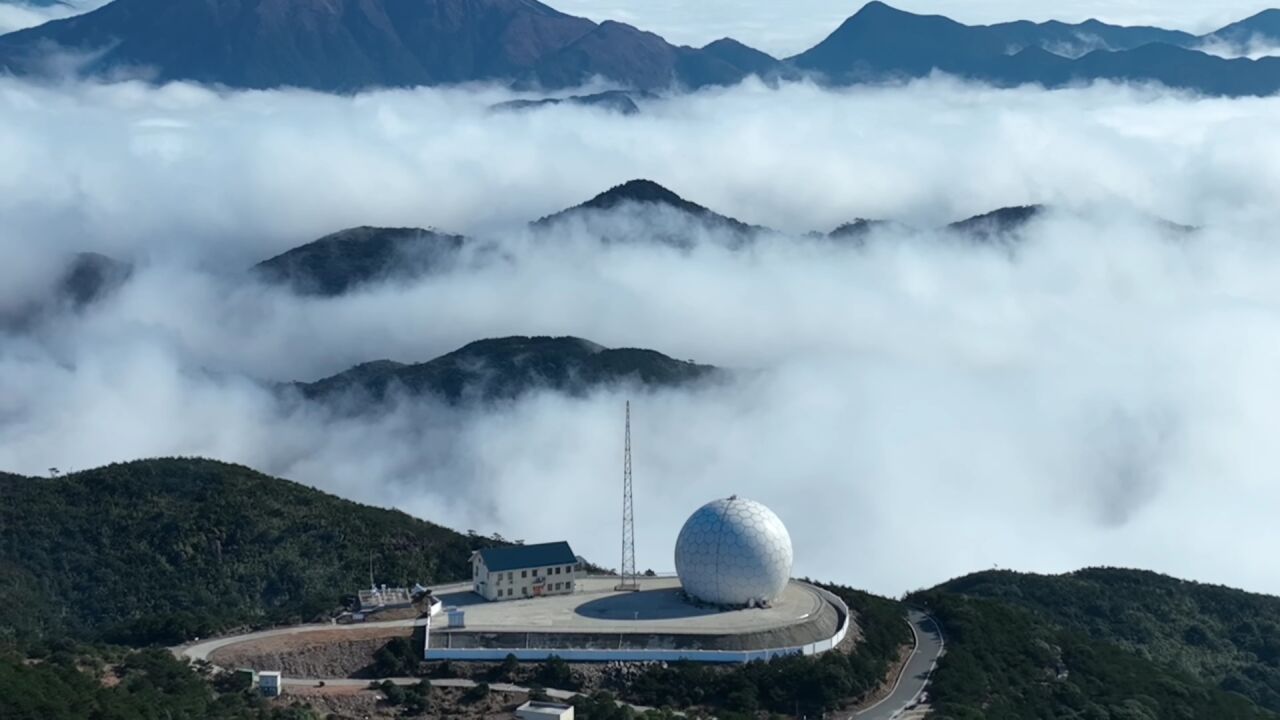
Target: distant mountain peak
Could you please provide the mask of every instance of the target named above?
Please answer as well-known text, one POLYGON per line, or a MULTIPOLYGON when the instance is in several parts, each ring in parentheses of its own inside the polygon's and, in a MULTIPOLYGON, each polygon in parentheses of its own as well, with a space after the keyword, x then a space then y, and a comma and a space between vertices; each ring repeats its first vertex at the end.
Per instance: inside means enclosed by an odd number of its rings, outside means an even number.
POLYGON ((902 15, 911 14, 898 9, 878 0, 873 0, 864 5, 855 15, 861 14, 886 13, 894 13, 902 15))
POLYGON ((597 209, 610 209, 624 202, 664 204, 679 207, 690 205, 701 208, 685 200, 677 194, 656 182, 646 179, 632 179, 597 195, 581 206, 597 209))
MULTIPOLYGON (((865 5, 849 19, 852 20, 899 20, 928 18, 932 19, 945 18, 941 15, 910 12, 877 0, 873 0, 865 5)), ((954 22, 950 18, 946 18, 948 22, 954 22)))
POLYGON ((709 230, 716 232, 719 239, 727 240, 730 247, 739 247, 768 229, 725 216, 690 201, 652 180, 634 179, 613 187, 578 205, 544 217, 533 223, 534 228, 546 228, 566 220, 577 219, 585 222, 589 232, 599 232, 606 241, 631 240, 649 240, 686 248, 690 247, 709 230), (684 221, 675 223, 675 228, 663 226, 654 232, 646 230, 639 233, 599 216, 604 213, 627 207, 640 208, 663 208, 675 211, 684 221))

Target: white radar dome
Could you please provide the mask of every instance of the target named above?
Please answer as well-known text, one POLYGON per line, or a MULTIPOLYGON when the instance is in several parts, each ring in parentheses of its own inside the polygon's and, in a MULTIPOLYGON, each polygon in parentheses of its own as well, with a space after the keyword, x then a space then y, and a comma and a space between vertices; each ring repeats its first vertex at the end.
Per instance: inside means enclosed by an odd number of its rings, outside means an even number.
POLYGON ((675 546, 675 564, 680 581, 686 593, 696 599, 715 605, 740 606, 772 602, 783 592, 790 577, 793 559, 793 551, 788 531, 776 514, 759 502, 733 496, 707 503, 692 514, 681 530, 675 546))

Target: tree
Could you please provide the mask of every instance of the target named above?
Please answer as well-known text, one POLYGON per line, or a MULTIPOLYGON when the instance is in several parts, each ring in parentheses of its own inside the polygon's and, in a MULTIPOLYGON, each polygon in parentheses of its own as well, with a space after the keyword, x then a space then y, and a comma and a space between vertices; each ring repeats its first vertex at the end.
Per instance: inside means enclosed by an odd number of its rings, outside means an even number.
POLYGON ((500 665, 494 669, 493 678, 500 681, 510 682, 514 680, 519 670, 520 663, 514 654, 508 653, 500 665))
POLYGON ((461 698, 464 703, 471 704, 483 701, 490 697, 491 689, 488 683, 482 682, 475 685, 464 692, 461 698))
POLYGON ((578 684, 574 678, 573 672, 568 663, 558 656, 553 655, 541 663, 535 675, 537 682, 546 687, 570 690, 577 690, 578 684))

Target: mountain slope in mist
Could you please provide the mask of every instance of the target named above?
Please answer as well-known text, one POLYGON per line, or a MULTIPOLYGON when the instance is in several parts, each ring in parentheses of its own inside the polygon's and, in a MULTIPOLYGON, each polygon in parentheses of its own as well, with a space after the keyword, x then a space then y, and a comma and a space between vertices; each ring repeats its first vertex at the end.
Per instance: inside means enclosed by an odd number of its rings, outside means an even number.
POLYGON ((66 269, 58 287, 58 296, 71 303, 77 308, 81 308, 105 297, 125 283, 133 273, 133 265, 98 253, 83 252, 76 254, 66 269))
MULTIPOLYGON (((455 267, 465 249, 482 252, 494 247, 468 237, 419 228, 390 228, 364 226, 338 231, 260 262, 251 268, 251 274, 264 282, 284 286, 301 295, 336 296, 375 282, 409 280, 447 271, 455 267)), ((739 245, 768 230, 719 214, 688 200, 649 180, 633 180, 603 192, 581 204, 535 221, 532 225, 554 243, 558 231, 568 228, 605 241, 658 241, 686 248, 709 236, 739 245)))
POLYGON ((110 296, 122 287, 132 277, 135 268, 132 264, 94 252, 79 252, 70 256, 49 286, 35 289, 33 294, 15 299, 10 306, 0 305, 0 330, 23 330, 63 311, 81 311, 110 296))
POLYGON ((1156 42, 1189 47, 1196 45, 1201 39, 1191 33, 1148 26, 1117 26, 1091 19, 1080 23, 1014 21, 990 25, 985 27, 1006 43, 1005 53, 1015 52, 1031 47, 1038 47, 1058 55, 1076 57, 1095 50, 1125 50, 1156 42))
POLYGON ((1182 36, 1173 36, 1157 42, 1140 42, 1154 35, 1149 31, 1107 31, 1103 34, 1117 40, 1120 49, 1096 49, 1077 58, 1053 53, 1065 31, 1059 26, 967 26, 940 15, 919 15, 899 10, 880 2, 871 2, 816 46, 786 61, 837 85, 922 78, 936 71, 1002 86, 1033 84, 1054 87, 1097 80, 1159 83, 1171 88, 1225 96, 1271 95, 1280 90, 1280 58, 1226 59, 1168 42, 1182 36))
MULTIPOLYGON (((640 89, 682 85, 691 87, 738 82, 750 71, 736 66, 728 54, 674 46, 655 35, 616 22, 599 23, 565 14, 533 0, 339 0, 319 4, 308 0, 261 0, 245 3, 234 0, 118 0, 95 11, 0 37, 0 67, 16 73, 40 73, 50 69, 49 50, 80 57, 82 71, 94 75, 137 74, 157 81, 188 80, 248 88, 299 87, 328 91, 489 81, 512 81, 545 87, 574 87, 597 75, 640 89)), ((743 58, 756 68, 760 57, 743 58)))
POLYGON ((633 383, 646 388, 682 386, 710 378, 719 371, 711 366, 673 359, 656 351, 630 348, 610 349, 582 339, 569 337, 511 337, 476 341, 450 353, 423 363, 406 364, 385 360, 364 363, 342 373, 314 382, 291 385, 307 399, 325 401, 356 401, 357 406, 384 402, 394 395, 432 396, 453 404, 513 399, 535 390, 548 390, 576 395, 604 386, 633 383))
POLYGON ((647 179, 635 179, 613 187, 578 205, 540 219, 532 223, 535 229, 550 231, 565 227, 579 229, 607 241, 657 241, 686 249, 709 236, 733 246, 745 244, 760 234, 774 232, 766 228, 748 224, 734 218, 722 215, 686 199, 657 183, 647 179))
POLYGON ((1272 45, 1280 44, 1280 9, 1268 9, 1246 19, 1233 23, 1205 36, 1199 40, 1210 43, 1223 43, 1244 49, 1254 42, 1272 45))
POLYGON ((450 269, 467 241, 465 237, 416 228, 382 228, 363 226, 339 231, 293 249, 255 265, 250 272, 264 281, 287 286, 297 293, 307 295, 335 296, 375 281, 404 280, 450 269))
POLYGON ((518 99, 495 104, 490 109, 496 111, 518 111, 560 105, 569 105, 598 108, 625 115, 639 114, 640 110, 631 92, 617 90, 555 98, 529 99, 518 99))
POLYGON ((470 551, 492 542, 415 519, 401 512, 365 506, 236 465, 201 459, 158 459, 123 463, 47 479, 0 474, 0 627, 12 628, 18 639, 56 638, 70 633, 82 640, 104 639, 127 643, 176 642, 237 626, 308 621, 340 606, 340 597, 367 586, 371 553, 376 580, 390 584, 426 583, 467 578, 470 551))
POLYGON ((952 232, 963 234, 974 240, 984 242, 1010 235, 1024 229, 1026 225, 1044 213, 1046 208, 1040 205, 1018 206, 1002 208, 950 224, 945 228, 952 232))

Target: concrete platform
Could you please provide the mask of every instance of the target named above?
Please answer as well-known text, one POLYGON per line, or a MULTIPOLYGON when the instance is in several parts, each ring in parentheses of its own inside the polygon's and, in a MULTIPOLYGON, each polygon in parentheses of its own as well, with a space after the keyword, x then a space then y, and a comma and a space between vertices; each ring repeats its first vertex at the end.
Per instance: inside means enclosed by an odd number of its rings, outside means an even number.
POLYGON ((509 652, 523 658, 557 654, 567 659, 696 659, 732 662, 788 652, 820 652, 840 642, 850 623, 847 608, 834 596, 810 585, 793 580, 772 607, 726 610, 689 603, 683 596, 675 577, 642 578, 639 592, 616 592, 617 577, 591 577, 579 580, 575 594, 489 603, 464 587, 436 589, 445 607, 455 606, 464 611, 464 627, 443 627, 433 622, 426 656, 430 659, 499 659, 509 652))
POLYGON ((465 611, 466 628, 470 630, 524 631, 603 632, 682 633, 711 634, 760 631, 802 623, 818 615, 827 604, 812 586, 792 581, 778 600, 769 608, 729 610, 697 606, 685 601, 677 578, 641 578, 639 592, 620 592, 613 589, 619 580, 615 577, 591 577, 578 580, 578 591, 571 595, 489 602, 469 591, 438 595, 445 607, 456 606, 465 611))

